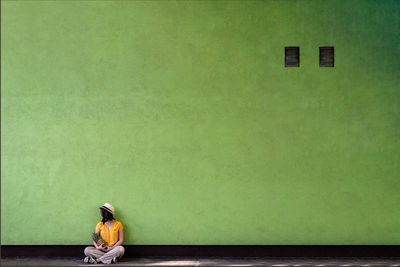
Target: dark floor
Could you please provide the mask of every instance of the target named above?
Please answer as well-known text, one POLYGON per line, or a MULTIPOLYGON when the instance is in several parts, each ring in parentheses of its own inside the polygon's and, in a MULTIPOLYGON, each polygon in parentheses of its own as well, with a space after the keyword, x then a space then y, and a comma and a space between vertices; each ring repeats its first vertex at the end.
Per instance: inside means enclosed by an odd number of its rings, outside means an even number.
MULTIPOLYGON (((313 258, 293 258, 288 257, 284 258, 125 258, 120 262, 119 262, 114 265, 127 266, 273 266, 277 267, 292 266, 344 266, 400 266, 400 258, 313 258)), ((7 258, 5 259, 1 259, 1 266, 88 266, 88 264, 83 263, 83 258, 7 258)))

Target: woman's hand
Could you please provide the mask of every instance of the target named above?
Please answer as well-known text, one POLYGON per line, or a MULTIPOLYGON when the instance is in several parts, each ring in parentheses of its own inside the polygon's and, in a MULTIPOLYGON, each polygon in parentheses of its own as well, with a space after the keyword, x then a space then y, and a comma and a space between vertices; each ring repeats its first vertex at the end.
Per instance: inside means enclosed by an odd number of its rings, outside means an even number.
POLYGON ((97 245, 97 243, 93 241, 93 244, 96 249, 101 250, 102 250, 102 247, 97 245))
POLYGON ((102 245, 101 248, 102 251, 107 252, 111 250, 112 248, 106 245, 102 245))
POLYGON ((95 248, 101 251, 105 251, 104 250, 106 246, 105 244, 99 245, 97 245, 94 241, 94 244, 95 248))

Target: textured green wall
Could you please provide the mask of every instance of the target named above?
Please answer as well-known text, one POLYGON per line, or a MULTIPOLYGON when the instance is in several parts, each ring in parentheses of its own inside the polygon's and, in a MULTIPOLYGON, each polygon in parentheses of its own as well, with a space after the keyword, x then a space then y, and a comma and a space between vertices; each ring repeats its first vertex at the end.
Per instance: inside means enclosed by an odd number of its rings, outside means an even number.
POLYGON ((90 244, 90 235, 100 218, 98 207, 108 201, 116 207, 116 217, 125 224, 126 244, 242 245, 249 244, 400 244, 399 176, 400 132, 400 1, 313 1, 10 1, 2 1, 1 69, 1 241, 2 245, 23 244, 90 244), (320 68, 318 64, 319 46, 335 46, 335 68, 320 68), (300 68, 284 68, 284 46, 300 46, 300 68))

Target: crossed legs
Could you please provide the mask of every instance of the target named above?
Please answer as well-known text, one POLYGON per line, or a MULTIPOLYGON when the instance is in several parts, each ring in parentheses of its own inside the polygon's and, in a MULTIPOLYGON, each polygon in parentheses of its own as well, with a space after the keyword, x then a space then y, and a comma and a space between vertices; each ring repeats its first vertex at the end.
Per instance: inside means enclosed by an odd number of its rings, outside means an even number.
POLYGON ((125 251, 124 247, 122 246, 118 246, 107 252, 104 252, 97 249, 93 246, 89 246, 85 248, 84 253, 85 255, 89 257, 93 257, 95 259, 99 259, 102 263, 109 264, 111 263, 112 259, 116 257, 120 259, 123 255, 125 251))

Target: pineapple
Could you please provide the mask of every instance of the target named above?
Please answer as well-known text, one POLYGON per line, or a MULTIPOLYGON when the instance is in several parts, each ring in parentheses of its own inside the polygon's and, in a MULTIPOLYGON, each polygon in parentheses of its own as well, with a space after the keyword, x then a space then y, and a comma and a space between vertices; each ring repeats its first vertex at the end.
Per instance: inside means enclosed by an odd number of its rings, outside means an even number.
POLYGON ((102 239, 100 235, 98 235, 95 233, 93 233, 92 236, 93 241, 96 242, 97 245, 100 246, 106 245, 106 242, 102 239))

